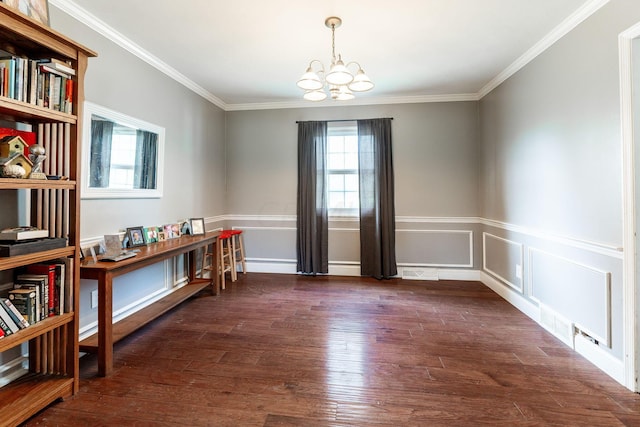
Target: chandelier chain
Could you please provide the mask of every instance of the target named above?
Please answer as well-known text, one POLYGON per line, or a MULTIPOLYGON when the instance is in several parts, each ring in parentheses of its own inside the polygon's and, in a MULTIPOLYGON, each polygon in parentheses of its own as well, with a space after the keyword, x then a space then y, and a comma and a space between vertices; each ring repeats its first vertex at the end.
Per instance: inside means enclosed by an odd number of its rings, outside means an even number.
POLYGON ((332 34, 332 63, 335 63, 336 56, 335 55, 335 24, 333 23, 331 24, 332 34))

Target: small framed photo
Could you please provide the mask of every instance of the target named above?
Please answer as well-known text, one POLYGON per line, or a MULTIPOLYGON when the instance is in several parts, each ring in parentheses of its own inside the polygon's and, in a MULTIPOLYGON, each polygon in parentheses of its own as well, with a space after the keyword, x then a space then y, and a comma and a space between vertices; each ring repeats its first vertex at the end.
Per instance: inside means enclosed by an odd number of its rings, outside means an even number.
POLYGON ((191 231, 193 235, 201 235, 205 234, 205 230, 204 219, 202 218, 192 218, 190 219, 191 227, 191 231))
POLYGON ((4 0, 3 2, 9 6, 45 25, 49 25, 49 17, 48 0, 4 0))
POLYGON ((145 239, 147 243, 147 244, 152 243, 158 242, 158 238, 157 234, 158 232, 157 227, 153 226, 149 227, 145 227, 144 230, 145 239))
POLYGON ((171 224, 172 237, 170 238, 177 238, 181 236, 181 224, 179 223, 175 223, 171 224))
POLYGON ((129 246, 132 247, 143 246, 146 244, 144 231, 142 226, 137 227, 131 227, 127 228, 126 234, 129 239, 129 246))
POLYGON ((157 240, 158 242, 162 242, 166 241, 166 235, 162 227, 159 227, 158 229, 157 236, 157 240))

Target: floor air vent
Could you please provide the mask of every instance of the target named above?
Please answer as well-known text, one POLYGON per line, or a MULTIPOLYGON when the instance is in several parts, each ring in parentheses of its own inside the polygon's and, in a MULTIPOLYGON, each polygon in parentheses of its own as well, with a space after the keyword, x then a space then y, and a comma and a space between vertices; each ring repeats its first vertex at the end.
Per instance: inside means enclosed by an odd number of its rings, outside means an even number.
POLYGON ((438 269, 418 268, 410 268, 406 267, 402 269, 402 278, 409 280, 439 280, 438 273, 438 269))

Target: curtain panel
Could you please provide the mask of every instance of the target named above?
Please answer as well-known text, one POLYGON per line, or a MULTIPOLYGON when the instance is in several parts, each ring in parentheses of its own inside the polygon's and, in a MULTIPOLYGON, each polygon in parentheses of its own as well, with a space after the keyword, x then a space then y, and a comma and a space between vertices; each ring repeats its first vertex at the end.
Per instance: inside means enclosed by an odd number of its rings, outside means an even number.
POLYGON ((158 151, 157 139, 158 135, 152 132, 136 130, 136 149, 134 169, 134 181, 133 188, 138 189, 156 189, 156 174, 158 151))
POLYGON ((92 172, 89 178, 89 186, 95 188, 104 188, 109 187, 109 182, 111 159, 112 136, 114 123, 109 121, 91 119, 91 131, 90 166, 89 170, 92 172))
POLYGON ((395 226, 394 181, 392 153, 391 118, 358 120, 359 169, 360 183, 360 241, 361 275, 374 277, 378 279, 386 279, 397 275, 397 269, 395 249, 395 226))
POLYGON ((306 274, 328 274, 328 216, 326 182, 327 184, 326 163, 327 137, 327 122, 312 121, 312 122, 298 122, 298 184, 297 207, 297 237, 296 241, 297 257, 297 271, 306 274))

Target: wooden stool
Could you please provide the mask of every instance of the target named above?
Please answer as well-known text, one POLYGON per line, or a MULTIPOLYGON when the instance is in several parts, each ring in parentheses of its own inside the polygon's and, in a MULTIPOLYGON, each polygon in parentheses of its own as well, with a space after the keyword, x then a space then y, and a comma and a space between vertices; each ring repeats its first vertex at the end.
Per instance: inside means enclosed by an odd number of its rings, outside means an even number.
POLYGON ((236 273, 236 279, 237 277, 237 264, 241 263, 242 273, 246 275, 247 271, 245 257, 243 241, 242 230, 230 230, 232 245, 232 251, 234 270, 236 273))
POLYGON ((202 262, 202 274, 204 275, 205 271, 209 271, 212 275, 215 268, 216 270, 216 263, 219 267, 216 273, 220 276, 220 280, 221 290, 226 288, 225 272, 230 272, 232 281, 236 280, 236 275, 233 260, 232 236, 229 230, 222 230, 216 241, 218 258, 217 264, 213 258, 214 251, 215 252, 211 246, 206 246, 202 262), (211 259, 208 264, 207 262, 210 257, 211 259))

